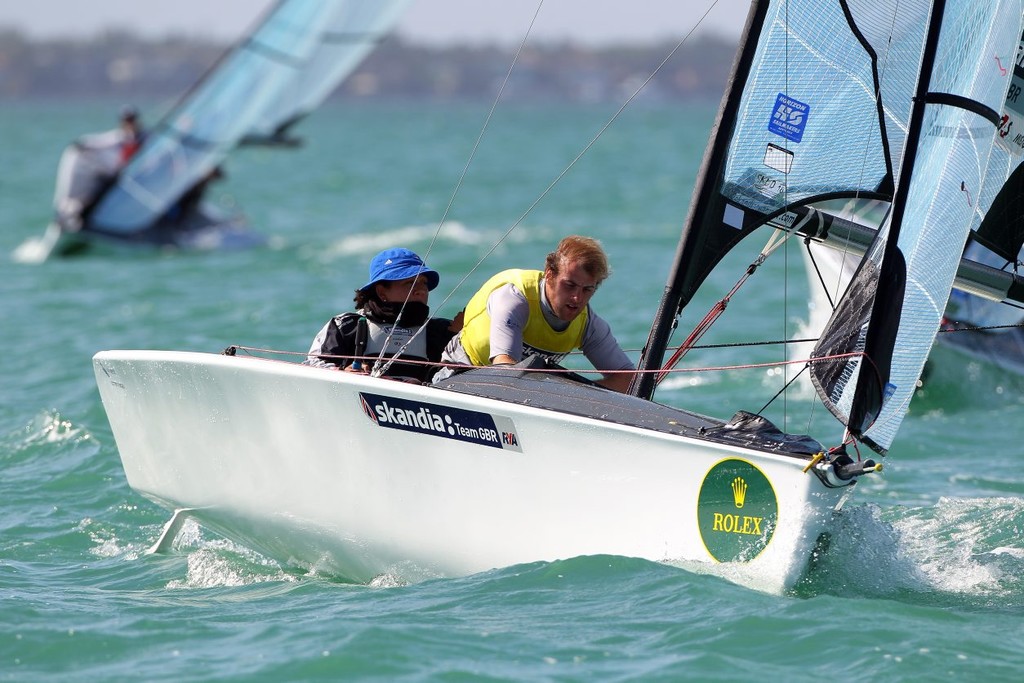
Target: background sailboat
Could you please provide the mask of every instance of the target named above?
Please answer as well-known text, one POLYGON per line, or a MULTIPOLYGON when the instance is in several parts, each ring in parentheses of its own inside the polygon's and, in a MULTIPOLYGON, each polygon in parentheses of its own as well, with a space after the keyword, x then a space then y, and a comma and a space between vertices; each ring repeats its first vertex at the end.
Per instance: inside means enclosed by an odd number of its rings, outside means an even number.
POLYGON ((54 203, 57 215, 41 242, 32 247, 40 261, 50 253, 67 254, 95 244, 166 246, 185 249, 217 249, 246 247, 264 243, 262 237, 249 231, 244 216, 219 212, 201 201, 206 184, 218 175, 220 165, 243 138, 281 141, 287 129, 318 106, 392 28, 408 0, 396 0, 369 4, 341 0, 282 0, 266 12, 254 29, 219 61, 146 135, 137 153, 112 177, 103 177, 112 164, 96 164, 91 147, 73 144, 62 155, 54 203))

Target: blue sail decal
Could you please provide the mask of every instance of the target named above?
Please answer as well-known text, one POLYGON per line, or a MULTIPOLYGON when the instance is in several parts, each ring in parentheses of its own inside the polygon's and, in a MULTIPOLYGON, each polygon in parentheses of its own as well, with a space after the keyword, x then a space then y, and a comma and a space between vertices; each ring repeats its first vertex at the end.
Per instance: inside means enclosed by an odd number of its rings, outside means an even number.
POLYGON ((769 131, 796 143, 801 142, 808 121, 809 105, 789 97, 782 93, 779 93, 775 103, 768 127, 769 131))

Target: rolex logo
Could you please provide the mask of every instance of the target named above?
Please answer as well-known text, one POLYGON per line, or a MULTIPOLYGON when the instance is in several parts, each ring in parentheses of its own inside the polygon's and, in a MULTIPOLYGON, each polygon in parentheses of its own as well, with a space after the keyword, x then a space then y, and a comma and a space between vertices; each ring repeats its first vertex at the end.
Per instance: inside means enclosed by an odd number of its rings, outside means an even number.
POLYGON ((742 477, 736 477, 731 484, 734 500, 735 508, 743 508, 747 489, 747 484, 742 477))

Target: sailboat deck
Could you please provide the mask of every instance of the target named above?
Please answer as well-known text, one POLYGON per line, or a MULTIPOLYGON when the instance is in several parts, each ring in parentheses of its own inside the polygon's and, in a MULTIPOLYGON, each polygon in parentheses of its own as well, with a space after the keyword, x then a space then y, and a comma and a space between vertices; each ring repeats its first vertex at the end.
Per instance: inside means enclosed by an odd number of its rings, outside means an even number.
POLYGON ((824 449, 821 444, 809 436, 783 433, 765 418, 744 412, 737 413, 729 422, 605 389, 578 375, 537 372, 492 366, 462 372, 440 382, 436 386, 443 389, 653 431, 751 448, 762 451, 808 458, 824 449))

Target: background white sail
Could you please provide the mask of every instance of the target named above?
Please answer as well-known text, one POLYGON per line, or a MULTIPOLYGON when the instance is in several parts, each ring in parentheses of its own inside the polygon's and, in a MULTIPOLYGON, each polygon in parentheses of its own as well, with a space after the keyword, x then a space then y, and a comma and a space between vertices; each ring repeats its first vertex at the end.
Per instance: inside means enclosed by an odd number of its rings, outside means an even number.
POLYGON ((378 0, 370 3, 357 0, 334 0, 321 3, 334 7, 330 19, 317 37, 317 44, 312 55, 287 88, 253 127, 249 134, 255 138, 266 137, 270 138, 317 108, 384 38, 392 29, 411 0, 378 0))
POLYGON ((89 227, 104 233, 128 234, 148 229, 170 209, 178 199, 208 176, 245 135, 277 129, 284 121, 308 112, 325 98, 377 42, 377 33, 393 26, 406 1, 361 3, 338 0, 281 0, 265 16, 254 31, 225 56, 170 113, 148 133, 142 147, 95 206, 89 217, 89 227), (346 31, 346 21, 356 22, 351 30, 365 39, 367 31, 374 32, 373 39, 334 43, 333 38, 346 31))

